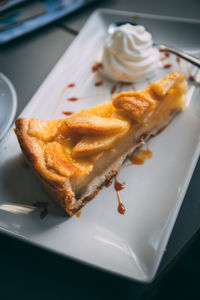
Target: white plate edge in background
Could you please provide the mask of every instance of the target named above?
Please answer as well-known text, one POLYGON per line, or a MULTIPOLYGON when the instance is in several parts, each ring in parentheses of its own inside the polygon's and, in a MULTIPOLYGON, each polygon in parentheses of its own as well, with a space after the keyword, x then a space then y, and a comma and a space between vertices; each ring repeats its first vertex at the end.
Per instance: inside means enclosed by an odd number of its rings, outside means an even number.
POLYGON ((2 140, 5 135, 12 124, 16 113, 17 107, 17 96, 16 91, 11 81, 2 73, 0 73, 0 79, 2 78, 6 83, 8 86, 11 92, 12 96, 12 107, 10 119, 8 121, 6 126, 0 135, 0 141, 2 140))

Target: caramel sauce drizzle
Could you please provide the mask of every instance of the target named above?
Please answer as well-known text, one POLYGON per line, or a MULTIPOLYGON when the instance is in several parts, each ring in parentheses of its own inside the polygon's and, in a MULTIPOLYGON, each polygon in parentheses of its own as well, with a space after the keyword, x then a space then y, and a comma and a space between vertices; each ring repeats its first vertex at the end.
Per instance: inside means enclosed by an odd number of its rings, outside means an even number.
POLYGON ((117 176, 115 176, 115 182, 114 186, 116 191, 120 191, 120 190, 124 189, 125 185, 125 182, 121 183, 117 180, 117 176))
POLYGON ((101 62, 94 62, 92 66, 92 72, 97 72, 101 67, 102 69, 103 65, 101 62))
POLYGON ((96 86, 100 86, 103 85, 103 81, 99 80, 101 81, 97 81, 93 84, 96 86))
POLYGON ((114 84, 111 89, 110 92, 111 95, 113 95, 116 91, 117 86, 114 84))
MULTIPOLYGON (((95 61, 92 66, 92 72, 94 72, 96 76, 96 82, 94 82, 94 86, 99 87, 103 85, 104 84, 104 80, 103 82, 100 70, 103 66, 104 65, 100 62, 95 61)), ((102 86, 102 96, 105 98, 104 88, 102 86)))
POLYGON ((76 84, 72 83, 67 85, 69 89, 70 88, 76 86, 74 85, 76 84))
POLYGON ((169 64, 165 64, 163 67, 166 69, 173 67, 172 66, 172 64, 168 63, 169 64))
POLYGON ((71 83, 65 86, 60 94, 60 95, 56 103, 55 108, 52 114, 52 117, 56 112, 58 107, 59 107, 62 100, 63 96, 68 89, 69 88, 71 88, 75 86, 75 83, 71 83))
MULTIPOLYGON (((160 49, 158 50, 162 53, 163 51, 164 55, 164 56, 159 59, 162 61, 164 61, 170 58, 171 54, 168 52, 164 50, 160 49)), ((167 63, 163 65, 164 70, 165 69, 172 68, 173 67, 172 63, 167 63)))
POLYGON ((191 81, 195 81, 195 77, 191 74, 189 77, 190 82, 191 81))
POLYGON ((149 148, 149 143, 147 143, 147 149, 145 150, 141 150, 137 151, 137 153, 132 155, 132 156, 129 157, 129 160, 132 162, 130 163, 125 165, 121 168, 125 168, 128 167, 132 165, 142 165, 146 162, 144 161, 151 159, 153 155, 152 151, 149 148))
POLYGON ((150 159, 151 157, 152 159, 153 154, 151 150, 149 148, 149 142, 147 145, 147 149, 145 150, 140 150, 134 155, 129 158, 129 159, 133 165, 134 164, 141 165, 145 163, 145 161, 150 159))
POLYGON ((181 62, 181 58, 178 56, 177 55, 176 60, 179 66, 181 73, 183 71, 181 62))
POLYGON ((69 111, 62 111, 63 114, 68 116, 73 114, 73 112, 69 111))
POLYGON ((167 60, 170 56, 170 53, 166 51, 165 50, 164 54, 163 58, 162 56, 160 60, 163 61, 167 60))
POLYGON ((82 212, 80 211, 82 210, 80 210, 76 212, 76 217, 79 218, 80 217, 82 212))
POLYGON ((160 61, 164 61, 168 59, 168 57, 164 56, 160 58, 160 61))
POLYGON ((165 57, 170 57, 170 53, 166 51, 165 52, 165 57))
POLYGON ((124 187, 125 182, 124 181, 122 185, 121 183, 117 181, 117 176, 113 177, 115 178, 115 184, 114 186, 117 194, 118 202, 118 209, 119 213, 124 215, 125 213, 125 208, 122 202, 121 201, 120 195, 119 194, 119 190, 122 190, 124 187))
POLYGON ((117 192, 118 204, 118 210, 120 214, 124 215, 125 213, 125 208, 122 202, 121 201, 120 196, 118 191, 115 192, 117 192))
POLYGON ((188 77, 190 81, 195 81, 195 77, 193 76, 191 72, 190 65, 187 61, 186 64, 186 65, 188 72, 188 77))
POLYGON ((71 97, 66 100, 70 101, 74 101, 73 102, 78 100, 78 98, 76 97, 71 97))

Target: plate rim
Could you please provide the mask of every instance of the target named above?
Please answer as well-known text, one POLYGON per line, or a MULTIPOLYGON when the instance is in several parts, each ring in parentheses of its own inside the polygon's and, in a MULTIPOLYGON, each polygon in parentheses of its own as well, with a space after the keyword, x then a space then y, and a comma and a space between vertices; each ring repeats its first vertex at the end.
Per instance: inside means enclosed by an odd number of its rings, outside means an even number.
MULTIPOLYGON (((17 98, 17 94, 14 86, 11 81, 7 76, 0 72, 0 79, 1 79, 6 83, 8 87, 11 92, 12 96, 12 104, 11 115, 7 123, 7 124, 2 132, 1 134, 0 132, 0 141, 4 138, 6 134, 13 122, 14 118, 16 114, 18 101, 17 98)), ((28 103, 27 104, 28 106, 28 103)))
POLYGON ((131 16, 135 15, 137 16, 141 16, 147 18, 151 17, 155 19, 161 20, 174 21, 184 22, 189 23, 193 23, 200 24, 200 20, 198 19, 188 18, 172 16, 164 15, 153 14, 143 13, 137 11, 133 11, 129 12, 128 11, 112 9, 103 8, 99 8, 95 10, 90 16, 80 31, 81 32, 84 27, 89 19, 95 14, 102 13, 110 13, 118 15, 121 15, 126 16, 124 15, 131 16))

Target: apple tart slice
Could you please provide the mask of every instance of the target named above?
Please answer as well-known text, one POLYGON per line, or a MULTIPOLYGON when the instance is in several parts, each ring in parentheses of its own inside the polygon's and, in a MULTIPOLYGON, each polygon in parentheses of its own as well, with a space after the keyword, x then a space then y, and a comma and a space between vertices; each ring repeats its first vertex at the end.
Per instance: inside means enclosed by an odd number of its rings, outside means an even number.
POLYGON ((155 135, 163 129, 171 121, 175 114, 183 110, 185 103, 185 94, 187 90, 187 85, 184 74, 179 72, 173 72, 162 79, 152 84, 144 90, 133 92, 121 92, 110 102, 106 102, 87 110, 83 110, 65 119, 61 119, 50 121, 46 121, 34 119, 18 118, 15 122, 16 127, 15 131, 22 150, 29 164, 38 177, 40 181, 49 193, 64 210, 70 215, 72 215, 96 195, 101 187, 111 179, 114 175, 118 173, 123 162, 136 148, 142 145, 151 135, 155 135))

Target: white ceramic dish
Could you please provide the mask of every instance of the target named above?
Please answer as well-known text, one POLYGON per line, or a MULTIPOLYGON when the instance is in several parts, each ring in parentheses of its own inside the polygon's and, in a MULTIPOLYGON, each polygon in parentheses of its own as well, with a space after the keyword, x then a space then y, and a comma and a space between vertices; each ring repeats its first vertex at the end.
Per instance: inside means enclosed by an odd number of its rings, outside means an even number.
POLYGON ((16 113, 17 105, 17 97, 15 89, 13 85, 9 79, 4 75, 0 72, 0 140, 1 140, 11 125, 14 119, 16 113))
MULTIPOLYGON (((102 189, 96 197, 83 208, 79 219, 75 216, 68 218, 47 196, 30 170, 23 166, 23 158, 15 136, 12 129, 7 135, 1 144, 0 157, 0 230, 17 237, 58 253, 136 280, 147 282, 151 281, 154 277, 165 249, 199 155, 200 145, 200 106, 198 101, 199 93, 198 88, 192 85, 187 96, 188 106, 184 113, 178 115, 171 125, 157 137, 151 140, 150 147, 153 152, 153 158, 141 166, 133 166, 122 169, 118 177, 119 181, 126 181, 126 188, 119 193, 126 208, 126 215, 120 215, 117 210, 117 198, 113 186, 102 189), (38 210, 25 209, 27 205, 31 205, 35 201, 49 201, 49 212, 45 219, 40 220, 38 210)), ((24 110, 21 116, 49 119, 62 116, 62 111, 77 111, 83 108, 88 108, 111 98, 110 90, 114 83, 106 82, 101 86, 97 87, 93 84, 100 79, 90 70, 94 61, 99 59, 109 23, 134 20, 148 28, 152 33, 155 41, 165 42, 174 46, 186 49, 194 53, 200 49, 200 43, 198 37, 200 26, 200 22, 151 16, 134 13, 128 13, 106 10, 101 10, 94 13, 88 21, 78 36, 63 56, 24 110), (73 102, 65 100, 71 97, 79 97, 79 101, 73 102), (69 83, 75 83, 74 87, 63 90, 69 83)), ((164 64, 173 63, 173 68, 160 70, 155 79, 174 69, 181 69, 188 75, 188 66, 182 60, 181 65, 176 62, 176 58, 172 56, 164 64)), ((147 82, 136 84, 137 89, 147 86, 147 82)), ((195 75, 196 69, 191 67, 191 72, 195 75)))

